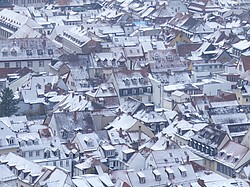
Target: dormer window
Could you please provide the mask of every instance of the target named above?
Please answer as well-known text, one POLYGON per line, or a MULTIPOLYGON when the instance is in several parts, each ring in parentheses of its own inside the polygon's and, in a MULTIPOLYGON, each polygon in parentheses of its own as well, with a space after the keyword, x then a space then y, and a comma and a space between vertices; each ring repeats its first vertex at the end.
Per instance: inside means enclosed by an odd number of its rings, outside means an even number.
POLYGON ((223 150, 222 149, 219 153, 220 156, 224 156, 222 155, 226 152, 223 150))
POLYGON ((34 141, 34 145, 38 145, 38 139, 35 139, 34 141))
POLYGON ((227 153, 227 158, 228 160, 231 156, 231 154, 229 153, 227 153))
POLYGON ((170 168, 166 168, 165 170, 167 173, 169 179, 173 179, 174 177, 174 171, 170 168))
POLYGON ((161 173, 157 170, 153 170, 153 174, 154 174, 156 182, 157 181, 161 181, 161 173))
POLYGON ((234 156, 233 161, 234 163, 238 161, 239 160, 239 156, 234 156))
POLYGON ((37 52, 38 55, 43 55, 43 50, 42 49, 38 49, 37 52))
POLYGON ((11 56, 17 56, 17 52, 15 48, 12 48, 11 51, 11 56))
POLYGON ((21 141, 20 144, 21 148, 23 145, 24 147, 26 143, 24 142, 26 141, 21 141))
POLYGON ((185 167, 183 166, 179 166, 179 168, 178 168, 180 171, 182 177, 186 177, 187 175, 187 171, 185 167))
POLYGON ((9 145, 13 145, 14 143, 14 137, 7 137, 7 142, 8 140, 9 145))
POLYGON ((33 141, 32 140, 28 140, 27 143, 27 145, 32 145, 33 143, 33 141))
POLYGON ((47 149, 44 153, 44 158, 50 158, 50 151, 48 150, 47 149))
POLYGON ((146 183, 146 179, 144 173, 140 172, 138 172, 137 175, 139 179, 140 184, 142 184, 146 183))
POLYGON ((151 91, 151 87, 147 87, 147 93, 151 93, 152 89, 151 91))
POLYGON ((139 88, 139 93, 142 94, 143 92, 143 88, 139 88))
POLYGON ((32 56, 32 50, 26 50, 26 55, 28 56, 32 56))
POLYGON ((2 56, 4 57, 8 56, 8 52, 7 48, 3 48, 2 51, 2 56))
POLYGON ((132 89, 132 94, 136 94, 136 89, 132 89))
POLYGON ((53 49, 48 49, 48 53, 49 55, 53 55, 53 49))
POLYGON ((93 147, 94 146, 93 139, 89 138, 86 142, 87 147, 93 147))

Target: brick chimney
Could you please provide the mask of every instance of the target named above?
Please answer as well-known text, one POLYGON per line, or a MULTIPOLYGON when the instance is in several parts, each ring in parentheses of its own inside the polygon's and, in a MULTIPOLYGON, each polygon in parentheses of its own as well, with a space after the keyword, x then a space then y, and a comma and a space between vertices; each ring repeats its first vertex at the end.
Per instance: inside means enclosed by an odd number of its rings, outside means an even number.
POLYGON ((44 92, 47 93, 51 91, 52 87, 51 83, 49 83, 45 85, 45 89, 44 92))

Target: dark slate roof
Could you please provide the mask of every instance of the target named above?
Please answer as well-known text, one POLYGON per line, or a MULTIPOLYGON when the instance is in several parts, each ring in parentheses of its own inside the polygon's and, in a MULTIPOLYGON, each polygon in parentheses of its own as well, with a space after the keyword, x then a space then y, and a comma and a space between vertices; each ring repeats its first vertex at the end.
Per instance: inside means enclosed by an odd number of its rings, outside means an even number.
POLYGON ((78 132, 87 133, 89 129, 92 129, 93 131, 93 123, 92 118, 89 112, 85 111, 82 111, 66 112, 65 111, 63 112, 54 113, 54 116, 57 130, 59 138, 62 139, 72 139, 75 135, 78 132), (67 134, 67 138, 64 138, 63 136, 63 132, 66 131, 68 135, 67 134))
POLYGON ((211 147, 217 148, 221 143, 227 134, 227 133, 218 129, 216 129, 210 126, 208 126, 197 132, 197 134, 192 137, 192 139, 205 144, 211 147))

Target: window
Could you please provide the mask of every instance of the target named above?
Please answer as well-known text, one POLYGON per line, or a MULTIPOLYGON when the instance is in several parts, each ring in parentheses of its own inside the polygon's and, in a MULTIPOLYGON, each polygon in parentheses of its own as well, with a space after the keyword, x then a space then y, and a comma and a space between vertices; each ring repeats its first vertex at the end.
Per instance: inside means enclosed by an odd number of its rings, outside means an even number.
POLYGON ((11 56, 17 56, 17 51, 14 49, 12 49, 11 52, 11 56))
POLYGON ((25 157, 26 156, 25 152, 22 152, 22 157, 25 157))
POLYGON ((239 71, 242 71, 242 65, 239 65, 239 71))
POLYGON ((9 68, 10 66, 11 65, 7 62, 4 64, 5 68, 9 68))
POLYGON ((123 95, 128 95, 128 91, 127 90, 123 90, 123 95))
POLYGON ((175 158, 175 162, 178 163, 179 161, 179 159, 177 158, 175 158))
POLYGON ((32 56, 32 50, 28 49, 27 51, 26 49, 26 55, 28 56, 32 56))
POLYGON ((39 67, 44 67, 44 61, 39 61, 39 67))
POLYGON ((27 64, 28 67, 33 67, 33 62, 32 61, 28 61, 27 64))
POLYGON ((21 67, 21 62, 16 62, 16 67, 19 68, 21 67))
POLYGON ((43 50, 42 49, 38 49, 37 52, 38 55, 43 55, 43 50))
POLYGON ((53 161, 53 166, 56 166, 56 161, 53 161))
POLYGON ((3 51, 2 54, 3 58, 4 57, 8 56, 8 52, 7 51, 3 51))
POLYGON ((33 156, 33 152, 31 151, 29 151, 29 157, 32 157, 33 156))
POLYGON ((69 167, 69 160, 66 160, 66 167, 69 167))
POLYGON ((49 55, 53 55, 53 49, 48 49, 48 53, 49 55))
POLYGON ((63 161, 61 159, 60 163, 60 167, 63 167, 63 161))
POLYGON ((139 88, 139 93, 142 94, 143 92, 143 88, 139 88))
POLYGON ((132 89, 132 94, 136 94, 136 89, 132 89))
POLYGON ((151 87, 147 87, 147 92, 150 93, 151 93, 152 89, 151 91, 151 87))
POLYGON ((38 151, 40 150, 36 151, 36 156, 40 156, 40 151, 38 151))
POLYGON ((9 140, 9 145, 13 145, 14 143, 14 138, 13 137, 9 138, 8 142, 9 140))

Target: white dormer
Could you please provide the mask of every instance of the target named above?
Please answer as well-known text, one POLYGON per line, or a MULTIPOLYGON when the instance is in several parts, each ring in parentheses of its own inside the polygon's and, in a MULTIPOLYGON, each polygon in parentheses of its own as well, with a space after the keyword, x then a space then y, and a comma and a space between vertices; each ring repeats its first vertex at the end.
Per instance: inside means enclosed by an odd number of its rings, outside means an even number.
POLYGON ((154 169, 156 170, 153 170, 153 173, 155 177, 156 182, 157 181, 161 181, 161 174, 158 170, 154 169))
POLYGON ((11 136, 7 136, 6 138, 9 144, 9 145, 13 145, 15 142, 15 138, 11 136))
POLYGON ((233 161, 234 163, 238 161, 239 160, 239 156, 234 156, 233 161))
POLYGON ((17 51, 14 47, 10 49, 11 56, 17 56, 17 51))
POLYGON ((174 177, 174 171, 170 168, 169 167, 164 170, 167 172, 168 176, 169 179, 173 179, 174 177))
POLYGON ((28 140, 27 143, 27 145, 33 145, 33 141, 32 140, 28 140))
POLYGON ((94 147, 94 143, 93 139, 89 138, 86 142, 87 147, 94 147))
POLYGON ((185 167, 183 166, 179 166, 179 168, 178 168, 180 172, 182 177, 186 177, 187 175, 187 171, 185 167))
POLYGON ((139 181, 141 184, 146 183, 146 178, 144 174, 145 173, 139 172, 138 171, 137 175, 139 179, 139 181))
POLYGON ((220 156, 223 156, 225 152, 224 150, 221 150, 219 153, 220 156))

